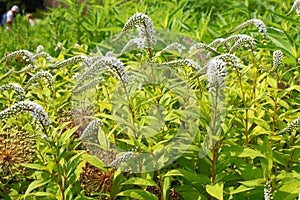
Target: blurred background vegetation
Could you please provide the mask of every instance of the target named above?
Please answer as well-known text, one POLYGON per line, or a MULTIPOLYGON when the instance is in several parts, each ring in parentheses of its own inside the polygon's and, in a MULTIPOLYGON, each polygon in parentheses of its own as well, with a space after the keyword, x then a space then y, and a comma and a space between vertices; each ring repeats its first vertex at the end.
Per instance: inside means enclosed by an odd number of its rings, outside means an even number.
MULTIPOLYGON (((192 148, 172 165, 152 174, 143 174, 142 178, 155 181, 160 188, 155 191, 150 186, 147 190, 163 199, 161 193, 171 198, 175 191, 181 196, 176 199, 263 199, 265 182, 272 185, 275 199, 294 200, 300 192, 300 142, 299 131, 291 134, 278 134, 278 132, 299 117, 300 95, 299 79, 300 35, 299 31, 300 21, 295 12, 287 16, 294 0, 168 0, 163 1, 145 0, 80 0, 40 1, 6 1, 0 0, 1 8, 6 11, 14 4, 19 5, 22 12, 17 16, 11 30, 0 27, 0 58, 17 50, 27 50, 34 53, 39 45, 44 46, 44 51, 50 54, 56 63, 78 55, 88 55, 99 47, 103 47, 102 42, 121 32, 123 26, 131 16, 139 12, 147 14, 152 20, 155 27, 155 35, 163 31, 169 30, 173 33, 191 39, 191 43, 203 43, 208 44, 217 39, 239 34, 247 34, 255 39, 255 49, 241 48, 235 53, 243 67, 240 71, 230 67, 227 81, 227 114, 223 133, 214 155, 199 159, 198 154, 200 144, 210 122, 209 116, 210 112, 205 81, 198 83, 193 76, 185 76, 194 84, 203 104, 200 127, 201 133, 196 137, 192 148), (259 33, 254 25, 233 33, 232 29, 250 19, 261 19, 269 30, 267 34, 259 33), (283 64, 274 71, 272 61, 272 52, 280 49, 283 53, 283 64), (31 27, 25 14, 33 11, 35 21, 35 25, 31 27)), ((66 126, 74 123, 70 112, 72 92, 74 87, 74 76, 79 70, 79 64, 72 65, 59 69, 53 69, 45 60, 39 59, 37 71, 46 70, 54 75, 55 92, 41 84, 40 87, 33 86, 28 89, 27 97, 41 104, 59 127, 52 132, 50 143, 55 145, 56 150, 52 151, 47 145, 47 139, 40 139, 39 152, 46 152, 44 157, 31 165, 33 175, 22 181, 8 181, 0 186, 0 198, 8 193, 12 195, 20 195, 34 191, 36 196, 46 191, 52 194, 59 196, 65 187, 58 188, 62 183, 69 187, 65 192, 81 199, 85 195, 78 182, 79 175, 83 162, 78 166, 80 156, 77 150, 83 147, 71 136, 75 130, 66 126), (42 173, 35 179, 34 174, 42 173), (66 181, 61 183, 61 178, 66 181)), ((0 63, 0 84, 9 83, 18 83, 27 87, 27 81, 35 74, 23 70, 28 63, 18 57, 7 62, 0 63)), ((128 174, 117 175, 113 179, 114 191, 110 195, 115 196, 119 192, 137 188, 132 182, 124 184, 129 178, 128 174)), ((106 80, 103 87, 98 85, 99 97, 106 99, 104 89, 113 88, 117 81, 106 80)), ((25 127, 22 120, 16 119, 12 123, 18 124, 17 128, 28 128, 35 135, 35 131, 28 122, 25 127)), ((98 188, 102 190, 113 175, 106 173, 102 182, 96 179, 97 183, 104 183, 98 188)), ((1 111, 8 107, 7 98, 0 98, 1 111)), ((132 62, 131 55, 123 59, 133 67, 141 64, 132 62)), ((11 93, 5 93, 10 104, 16 102, 11 93)), ((227 50, 220 46, 217 50, 223 53, 227 50)), ((87 172, 95 170, 86 166, 87 172)), ((201 82, 207 77, 200 77, 201 82)), ((171 41, 177 39, 170 36, 171 41)))
POLYGON ((291 1, 273 1, 272 4, 267 1, 250 1, 245 0, 235 1, 225 0, 219 1, 202 0, 204 1, 192 0, 184 1, 180 0, 157 1, 149 0, 71 0, 51 1, 41 0, 34 1, 24 0, 26 1, 16 0, 11 1, 5 0, 0 0, 1 8, 1 13, 5 12, 15 4, 20 6, 21 12, 12 32, 0 30, 3 38, 12 37, 16 40, 1 40, 0 54, 19 49, 26 49, 31 50, 35 49, 38 45, 43 44, 46 50, 51 52, 59 41, 68 46, 73 45, 76 43, 88 45, 90 50, 95 48, 99 42, 119 32, 127 19, 135 13, 142 12, 150 16, 153 20, 156 27, 180 32, 200 41, 205 42, 209 42, 218 37, 223 36, 232 28, 248 19, 255 18, 265 18, 272 22, 270 12, 277 10, 281 13, 286 12, 290 7, 291 1), (26 13, 32 12, 35 20, 39 22, 33 27, 28 27, 26 23, 27 18, 26 13))

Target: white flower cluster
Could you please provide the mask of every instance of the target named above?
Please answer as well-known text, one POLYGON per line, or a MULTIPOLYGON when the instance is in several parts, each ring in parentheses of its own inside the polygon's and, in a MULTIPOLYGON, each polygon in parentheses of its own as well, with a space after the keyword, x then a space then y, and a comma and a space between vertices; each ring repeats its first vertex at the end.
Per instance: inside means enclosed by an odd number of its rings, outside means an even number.
POLYGON ((279 67, 282 63, 283 55, 282 51, 278 50, 277 50, 273 52, 273 67, 275 68, 279 67))
POLYGON ((273 199, 272 188, 271 184, 268 182, 267 181, 264 185, 264 200, 272 200, 273 199))
POLYGON ((298 128, 300 125, 300 117, 298 118, 292 122, 286 127, 281 131, 279 132, 282 133, 290 133, 294 130, 298 128))
POLYGON ((236 51, 239 47, 244 46, 249 47, 247 48, 253 49, 255 44, 255 42, 253 38, 250 36, 244 35, 238 39, 232 46, 229 51, 230 54, 231 52, 231 54, 236 51))
POLYGON ((225 87, 225 83, 228 73, 226 67, 226 63, 223 61, 219 59, 213 59, 208 63, 207 68, 208 84, 209 90, 210 92, 214 90, 215 88, 220 87, 225 87))
POLYGON ((32 63, 34 62, 33 54, 30 51, 26 50, 17 50, 19 51, 15 51, 4 56, 1 60, 1 61, 9 59, 18 57, 22 57, 23 60, 28 61, 32 63))
POLYGON ((98 135, 99 126, 103 125, 102 121, 98 120, 93 120, 93 122, 92 120, 84 130, 80 137, 81 139, 84 138, 85 138, 91 135, 96 135, 94 134, 98 135))
POLYGON ((201 69, 197 62, 193 61, 195 60, 189 59, 181 59, 177 60, 168 62, 165 62, 158 65, 160 66, 175 67, 179 67, 188 66, 194 69, 198 72, 200 72, 201 69))
POLYGON ((32 70, 36 71, 38 68, 38 66, 34 64, 29 64, 27 67, 18 71, 14 71, 14 73, 19 74, 20 73, 24 73, 29 71, 32 70))
POLYGON ((293 5, 288 14, 286 15, 289 15, 293 13, 295 10, 298 16, 300 16, 300 0, 296 0, 293 5))
POLYGON ((139 49, 144 49, 146 45, 146 39, 144 38, 133 38, 135 39, 131 39, 124 47, 120 53, 121 55, 125 53, 135 47, 139 49))
POLYGON ((104 57, 104 61, 108 70, 113 72, 115 74, 124 82, 129 82, 129 77, 128 79, 127 75, 125 71, 125 68, 123 64, 118 58, 114 57, 104 57))
POLYGON ((114 53, 112 52, 114 51, 109 51, 104 55, 107 57, 115 57, 114 53))
POLYGON ((60 42, 58 42, 54 50, 56 51, 59 50, 63 50, 63 48, 64 48, 62 43, 60 42))
POLYGON ((76 43, 72 46, 75 48, 80 48, 81 46, 77 43, 76 43))
POLYGON ((100 59, 93 63, 87 70, 80 74, 78 74, 74 77, 72 78, 77 79, 77 85, 81 86, 80 85, 90 78, 93 77, 97 76, 97 72, 98 73, 101 71, 108 70, 113 72, 118 78, 124 82, 128 82, 129 80, 125 71, 125 68, 122 63, 119 59, 111 55, 109 56, 104 56, 100 57, 100 59))
POLYGON ((77 55, 79 56, 74 56, 65 60, 59 62, 51 65, 48 65, 52 68, 60 68, 65 67, 70 65, 75 64, 82 62, 88 66, 92 65, 91 64, 91 62, 87 56, 81 55, 77 55))
POLYGON ((49 72, 45 71, 40 71, 38 72, 37 72, 34 76, 29 79, 26 85, 26 89, 30 84, 37 82, 39 79, 44 78, 47 80, 46 86, 52 89, 53 85, 53 77, 49 72))
POLYGON ((83 86, 79 88, 78 89, 79 85, 76 85, 74 92, 76 94, 86 91, 91 88, 95 88, 99 83, 104 82, 106 81, 101 77, 97 78, 96 78, 83 85, 83 86))
POLYGON ((129 151, 123 154, 123 155, 119 157, 108 165, 107 167, 117 169, 122 163, 126 162, 135 157, 136 157, 137 154, 131 151, 129 151))
POLYGON ((177 42, 173 43, 167 46, 159 52, 162 52, 160 53, 168 51, 169 50, 176 50, 179 54, 183 54, 182 53, 185 48, 183 45, 177 42))
POLYGON ((255 25, 258 29, 258 31, 265 34, 267 33, 267 29, 265 25, 261 20, 255 19, 251 19, 241 24, 232 30, 232 32, 234 32, 238 30, 242 29, 251 25, 255 25))
POLYGON ((36 53, 34 56, 33 54, 33 58, 34 60, 39 58, 42 57, 46 58, 51 64, 53 61, 52 57, 47 53, 45 52, 38 52, 40 53, 36 53))
POLYGON ((8 59, 20 57, 27 62, 29 62, 28 66, 26 68, 19 71, 15 71, 15 73, 19 73, 26 72, 32 69, 36 70, 38 67, 33 63, 35 63, 37 58, 43 57, 47 59, 48 61, 52 63, 53 61, 52 57, 47 53, 46 52, 42 52, 43 47, 40 45, 37 50, 37 52, 38 53, 34 54, 27 50, 19 50, 8 54, 3 57, 0 61, 1 62, 8 59))
POLYGON ((117 39, 118 39, 124 36, 129 31, 137 27, 139 31, 139 37, 141 38, 145 38, 148 43, 149 41, 150 45, 155 44, 156 40, 153 34, 154 34, 154 29, 152 20, 146 15, 142 13, 138 13, 129 18, 129 19, 125 24, 123 28, 121 33, 117 39))
POLYGON ((218 38, 216 39, 209 44, 208 46, 212 47, 216 47, 216 48, 224 44, 226 41, 224 38, 218 38))
POLYGON ((92 63, 92 65, 103 57, 103 55, 95 55, 97 56, 93 56, 89 57, 89 58, 92 63))
POLYGON ((199 50, 204 49, 213 53, 218 54, 219 54, 217 50, 211 46, 203 43, 196 43, 198 44, 193 44, 195 45, 191 46, 188 53, 190 54, 194 54, 198 52, 199 50))
POLYGON ((243 67, 239 64, 239 59, 233 54, 227 53, 225 54, 224 54, 214 57, 214 59, 221 60, 227 63, 229 62, 233 64, 233 65, 238 67, 241 68, 243 67))
POLYGON ((251 37, 245 34, 235 34, 237 35, 232 35, 226 38, 225 41, 226 42, 235 42, 240 39, 243 38, 251 37))
MULTIPOLYGON (((216 39, 209 44, 208 46, 212 48, 212 49, 216 51, 216 50, 219 46, 223 46, 226 52, 230 52, 230 48, 232 52, 235 48, 236 48, 240 47, 237 45, 243 45, 241 44, 245 43, 249 46, 252 48, 255 43, 253 38, 252 37, 245 34, 235 34, 237 35, 232 35, 224 39, 225 38, 220 38, 216 39), (232 43, 236 45, 233 50, 229 43, 232 43), (247 41, 251 41, 250 42, 248 45, 247 42, 247 41), (214 47, 216 48, 213 48, 214 47)), ((219 52, 214 52, 217 53, 219 52)))
POLYGON ((44 52, 44 47, 42 45, 38 45, 36 52, 36 54, 41 53, 43 50, 44 52))
POLYGON ((11 90, 15 91, 18 95, 20 99, 26 98, 25 97, 25 92, 21 86, 17 84, 13 83, 9 83, 5 84, 1 86, 0 87, 0 93, 5 90, 11 90))
POLYGON ((4 120, 12 117, 16 115, 22 114, 26 112, 30 112, 31 116, 33 116, 35 120, 39 121, 40 122, 44 125, 48 125, 51 123, 48 116, 42 106, 34 102, 30 101, 21 101, 13 105, 9 108, 5 109, 5 110, 0 112, 0 120, 4 120))

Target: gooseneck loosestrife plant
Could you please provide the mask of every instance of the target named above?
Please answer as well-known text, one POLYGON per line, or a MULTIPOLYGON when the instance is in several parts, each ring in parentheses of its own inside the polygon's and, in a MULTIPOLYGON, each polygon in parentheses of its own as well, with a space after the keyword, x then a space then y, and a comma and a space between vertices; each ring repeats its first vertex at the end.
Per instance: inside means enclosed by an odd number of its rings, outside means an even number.
MULTIPOLYGON (((154 28, 154 22, 147 14, 137 13, 128 19, 121 32, 113 40, 108 49, 90 55, 81 50, 81 45, 67 49, 65 41, 56 45, 57 49, 50 54, 44 51, 44 47, 39 45, 35 53, 25 50, 18 50, 4 55, 0 64, 6 67, 0 83, 0 174, 0 198, 25 199, 44 197, 51 199, 161 199, 279 199, 287 197, 294 200, 299 194, 299 125, 299 63, 289 58, 290 54, 285 46, 267 46, 271 41, 278 45, 280 40, 275 38, 273 29, 259 19, 246 20, 219 38, 189 42, 187 35, 165 36, 154 28), (58 54, 52 57, 53 52, 58 54)), ((299 1, 296 0, 288 13, 299 12, 299 1)), ((55 28, 55 42, 60 37, 58 24, 55 28)), ((83 12, 85 8, 84 2, 81 6, 70 6, 83 12)), ((87 22, 78 21, 78 27, 81 22, 88 28, 87 22)))

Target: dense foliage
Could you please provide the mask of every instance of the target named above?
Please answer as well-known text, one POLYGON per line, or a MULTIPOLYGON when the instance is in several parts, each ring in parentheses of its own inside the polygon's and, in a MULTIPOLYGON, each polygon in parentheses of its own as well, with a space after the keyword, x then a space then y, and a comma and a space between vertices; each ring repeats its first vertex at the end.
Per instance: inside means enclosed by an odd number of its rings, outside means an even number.
POLYGON ((178 0, 158 1, 96 1, 61 0, 69 9, 58 7, 47 12, 46 17, 31 27, 26 17, 18 15, 12 29, 1 28, 0 98, 0 199, 7 199, 233 199, 297 199, 300 193, 300 150, 299 125, 300 84, 299 67, 300 62, 299 21, 300 1, 280 0, 252 1, 182 1, 178 0))

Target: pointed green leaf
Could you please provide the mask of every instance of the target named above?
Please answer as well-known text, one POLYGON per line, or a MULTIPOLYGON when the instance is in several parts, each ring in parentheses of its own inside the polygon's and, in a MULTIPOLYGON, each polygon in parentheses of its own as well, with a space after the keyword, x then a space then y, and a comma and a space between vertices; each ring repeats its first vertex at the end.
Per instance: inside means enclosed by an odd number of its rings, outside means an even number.
POLYGON ((238 157, 248 157, 252 158, 261 157, 265 157, 265 155, 264 155, 260 152, 259 151, 248 148, 244 148, 242 152, 239 154, 238 153, 238 157))
POLYGON ((232 191, 230 191, 230 194, 235 194, 245 192, 251 190, 255 189, 253 188, 255 187, 247 187, 243 185, 240 185, 239 187, 232 191))
POLYGON ((220 200, 223 200, 223 190, 224 184, 222 182, 218 182, 220 183, 216 183, 215 185, 206 185, 206 191, 212 196, 220 200))
POLYGON ((108 171, 106 170, 108 169, 104 168, 104 164, 101 160, 94 156, 89 154, 83 154, 82 157, 83 160, 90 163, 92 165, 104 171, 108 171))
POLYGON ((158 198, 153 194, 147 191, 136 189, 133 189, 129 190, 123 191, 117 194, 117 196, 125 196, 130 197, 135 199, 144 200, 158 200, 158 198))
POLYGON ((181 176, 185 179, 189 181, 191 183, 196 183, 200 185, 202 184, 206 184, 210 183, 210 179, 206 176, 201 174, 198 174, 194 172, 186 171, 188 170, 179 169, 177 170, 172 170, 168 172, 168 173, 164 175, 165 177, 170 176, 181 176))
POLYGON ((31 183, 28 187, 25 193, 26 196, 28 194, 35 189, 44 185, 45 185, 51 181, 51 179, 47 180, 36 180, 31 183))
POLYGON ((44 171, 42 170, 47 170, 47 167, 43 165, 39 164, 31 163, 23 163, 19 165, 32 169, 39 170, 44 171))
POLYGON ((168 199, 169 195, 169 191, 171 187, 171 182, 170 177, 165 177, 163 183, 163 192, 162 190, 163 195, 163 199, 168 199))
POLYGON ((59 143, 61 144, 65 144, 66 140, 70 138, 77 129, 79 127, 75 126, 77 127, 73 127, 73 128, 66 131, 62 133, 61 137, 59 139, 59 143))
POLYGON ((157 188, 157 185, 153 180, 140 178, 136 177, 132 177, 134 178, 131 178, 128 180, 122 183, 122 185, 126 185, 131 184, 136 185, 151 186, 156 186, 157 188))
MULTIPOLYGON (((265 156, 267 163, 266 161, 266 165, 267 166, 263 167, 264 175, 265 173, 265 178, 269 178, 271 174, 273 166, 273 152, 271 146, 267 137, 265 137, 263 145, 262 154, 263 152, 265 156)), ((263 162, 262 165, 264 164, 263 162)))

